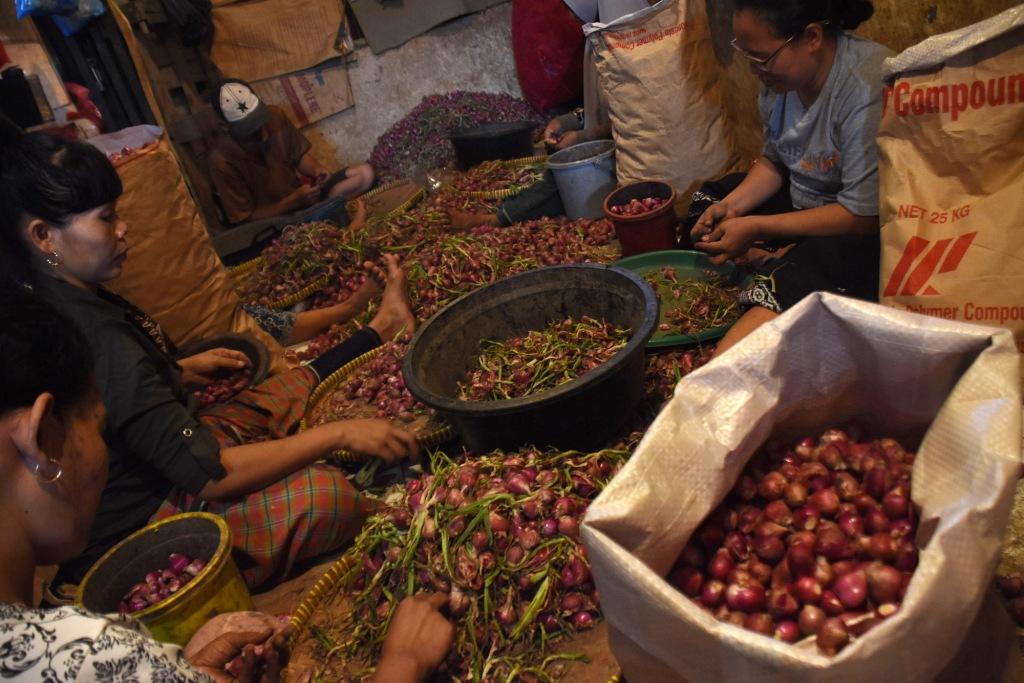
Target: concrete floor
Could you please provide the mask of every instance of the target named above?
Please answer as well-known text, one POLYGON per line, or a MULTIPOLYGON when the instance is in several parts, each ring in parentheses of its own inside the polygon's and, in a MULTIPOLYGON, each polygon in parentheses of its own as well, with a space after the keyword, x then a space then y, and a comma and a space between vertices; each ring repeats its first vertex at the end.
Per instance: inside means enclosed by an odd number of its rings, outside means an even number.
POLYGON ((254 609, 273 616, 288 615, 298 606, 311 588, 324 574, 340 555, 340 553, 320 559, 300 573, 267 591, 253 595, 254 609))

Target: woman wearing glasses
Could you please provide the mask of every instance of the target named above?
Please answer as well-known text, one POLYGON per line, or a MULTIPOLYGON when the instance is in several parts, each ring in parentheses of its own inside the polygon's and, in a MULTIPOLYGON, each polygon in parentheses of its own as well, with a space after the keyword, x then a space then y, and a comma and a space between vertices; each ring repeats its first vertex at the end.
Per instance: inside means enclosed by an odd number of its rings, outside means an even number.
POLYGON ((721 352, 813 291, 824 290, 877 301, 879 245, 877 156, 875 140, 882 102, 882 61, 894 53, 883 46, 847 33, 874 14, 872 3, 864 0, 735 0, 733 46, 763 83, 759 103, 764 133, 764 152, 748 173, 706 184, 694 199, 698 211, 704 207, 690 233, 696 247, 708 253, 715 263, 730 259, 755 265, 755 285, 743 294, 743 303, 750 307, 718 345, 721 352), (797 243, 785 252, 769 253, 780 243, 797 243))

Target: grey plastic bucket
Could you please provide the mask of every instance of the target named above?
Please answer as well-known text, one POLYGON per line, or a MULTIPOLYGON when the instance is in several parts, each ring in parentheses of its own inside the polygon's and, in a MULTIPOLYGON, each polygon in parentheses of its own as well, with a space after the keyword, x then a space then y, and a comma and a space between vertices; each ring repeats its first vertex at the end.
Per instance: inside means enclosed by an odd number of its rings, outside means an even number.
POLYGON ((548 166, 552 171, 567 216, 574 219, 581 218, 600 218, 604 216, 603 201, 608 194, 616 188, 614 155, 615 143, 611 140, 599 140, 574 145, 551 155, 548 160, 548 166))

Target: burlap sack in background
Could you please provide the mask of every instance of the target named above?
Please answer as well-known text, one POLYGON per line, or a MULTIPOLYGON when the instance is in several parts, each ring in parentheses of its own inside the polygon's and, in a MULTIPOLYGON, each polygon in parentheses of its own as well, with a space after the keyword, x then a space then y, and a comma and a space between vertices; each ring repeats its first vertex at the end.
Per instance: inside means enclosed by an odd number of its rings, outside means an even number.
POLYGON ((272 357, 272 373, 288 369, 283 348, 243 311, 227 272, 217 256, 166 137, 162 137, 156 142, 115 162, 125 190, 118 201, 118 213, 128 224, 128 256, 121 275, 106 286, 156 319, 177 345, 227 332, 248 332, 264 343, 272 357))
MULTIPOLYGON (((1021 463, 1021 396, 1017 376, 1019 359, 1010 332, 911 314, 819 292, 755 332, 719 358, 683 379, 629 462, 591 506, 583 522, 583 537, 610 630, 612 650, 630 683, 684 681, 932 681, 958 651, 988 591, 1021 463), (900 611, 832 658, 819 654, 813 643, 791 645, 718 621, 663 579, 697 525, 722 500, 755 450, 771 436, 789 439, 857 421, 880 436, 893 436, 919 453, 913 468, 912 498, 920 510, 920 563, 900 611)), ((994 660, 991 639, 980 639, 987 644, 967 658, 980 680, 1024 680, 1017 651, 1009 646, 1001 651, 1016 654, 1011 662, 994 660)), ((995 636, 1014 637, 1008 622, 995 636)))
POLYGON ((703 0, 663 0, 648 9, 628 15, 607 24, 594 23, 583 26, 593 53, 600 86, 605 97, 617 147, 616 167, 619 184, 651 179, 670 183, 681 193, 700 181, 716 177, 736 162, 731 127, 724 125, 720 79, 723 71, 715 56, 703 0))
POLYGON ((1024 97, 1024 8, 1024 4, 965 29, 932 37, 886 62, 888 81, 878 141, 881 195, 882 253, 880 291, 883 304, 943 318, 1004 327, 1014 331, 1019 349, 1024 349, 1024 97))

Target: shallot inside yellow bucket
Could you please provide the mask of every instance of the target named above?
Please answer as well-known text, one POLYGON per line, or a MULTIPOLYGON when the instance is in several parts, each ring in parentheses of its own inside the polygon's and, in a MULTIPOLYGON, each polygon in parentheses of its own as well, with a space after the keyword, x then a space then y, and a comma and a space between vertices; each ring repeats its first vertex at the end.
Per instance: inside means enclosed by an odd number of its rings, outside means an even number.
POLYGON ((211 618, 222 613, 254 609, 251 596, 231 555, 232 548, 230 531, 223 519, 213 514, 200 512, 180 514, 149 525, 127 537, 111 549, 89 570, 79 588, 77 604, 98 614, 116 612, 121 601, 132 586, 143 581, 147 573, 168 568, 170 553, 181 553, 207 562, 203 570, 179 590, 163 600, 131 615, 145 624, 156 640, 185 646, 194 633, 211 618))

